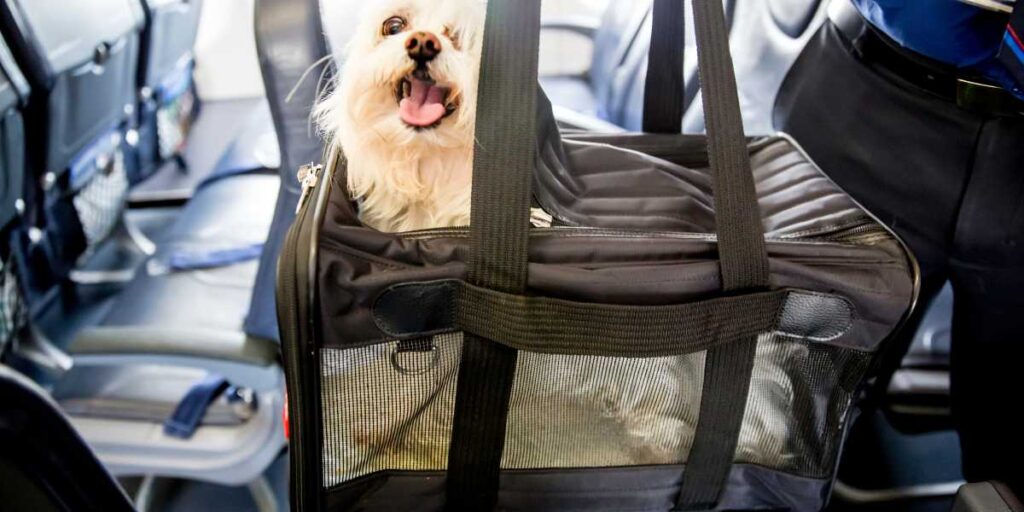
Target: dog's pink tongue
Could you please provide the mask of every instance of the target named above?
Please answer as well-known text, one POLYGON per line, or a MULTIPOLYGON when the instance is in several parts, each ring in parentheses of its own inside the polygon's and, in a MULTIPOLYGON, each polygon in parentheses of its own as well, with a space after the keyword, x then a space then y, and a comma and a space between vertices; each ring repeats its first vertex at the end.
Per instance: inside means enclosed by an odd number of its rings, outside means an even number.
POLYGON ((403 121, 411 126, 424 127, 434 125, 445 115, 446 109, 443 103, 445 94, 444 88, 440 87, 428 82, 411 78, 411 94, 400 101, 400 115, 403 121))

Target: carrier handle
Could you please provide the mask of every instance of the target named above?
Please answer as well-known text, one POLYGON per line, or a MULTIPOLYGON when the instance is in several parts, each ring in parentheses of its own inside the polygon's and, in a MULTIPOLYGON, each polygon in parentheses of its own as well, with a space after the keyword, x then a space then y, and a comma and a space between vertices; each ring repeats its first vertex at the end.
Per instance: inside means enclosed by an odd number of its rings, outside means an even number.
MULTIPOLYGON (((541 0, 489 0, 478 91, 468 280, 471 285, 520 296, 526 288, 532 174, 534 165, 541 0)), ((717 225, 719 254, 723 291, 735 293, 763 290, 769 287, 769 272, 759 208, 741 119, 736 83, 728 43, 728 32, 721 0, 693 0, 700 75, 702 84, 717 225)), ((517 357, 517 350, 467 332, 459 370, 447 475, 447 507, 452 510, 491 510, 496 502, 507 415, 517 357)), ((709 349, 705 360, 704 387, 695 439, 676 509, 713 508, 729 474, 742 420, 756 351, 756 335, 735 342, 709 349)), ((666 12, 676 12, 684 0, 656 0, 666 12)))
POLYGON ((685 113, 685 80, 684 76, 685 34, 685 0, 654 0, 652 11, 653 16, 645 85, 642 123, 644 132, 678 134, 682 132, 682 120, 685 113))
POLYGON ((854 306, 843 297, 797 289, 779 289, 665 305, 633 305, 603 304, 540 296, 509 294, 474 286, 455 278, 435 281, 404 283, 391 286, 375 300, 372 310, 375 325, 391 340, 417 340, 454 332, 472 333, 514 349, 540 354, 629 358, 649 358, 685 355, 703 351, 763 333, 827 343, 842 337, 852 326, 854 306))

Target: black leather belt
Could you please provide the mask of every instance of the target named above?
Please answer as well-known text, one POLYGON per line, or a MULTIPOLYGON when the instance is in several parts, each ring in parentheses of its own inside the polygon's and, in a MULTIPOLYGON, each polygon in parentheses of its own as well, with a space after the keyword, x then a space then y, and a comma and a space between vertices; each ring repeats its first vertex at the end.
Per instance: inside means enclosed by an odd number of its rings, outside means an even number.
POLYGON ((1012 116, 1024 115, 1024 102, 1005 89, 978 76, 966 76, 954 66, 939 62, 904 48, 869 23, 860 13, 850 0, 833 0, 829 7, 829 19, 850 44, 853 51, 860 60, 883 73, 893 75, 925 91, 954 103, 963 109, 985 115, 1012 116))

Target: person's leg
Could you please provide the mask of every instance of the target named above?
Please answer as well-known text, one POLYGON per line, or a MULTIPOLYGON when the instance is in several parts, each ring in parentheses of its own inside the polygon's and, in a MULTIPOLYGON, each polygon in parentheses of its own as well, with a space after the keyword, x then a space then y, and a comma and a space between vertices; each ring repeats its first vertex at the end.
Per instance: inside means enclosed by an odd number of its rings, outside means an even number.
POLYGON ((879 73, 851 53, 850 43, 827 21, 799 58, 784 83, 775 110, 776 128, 793 135, 818 165, 847 192, 900 235, 918 259, 922 272, 922 294, 917 309, 898 337, 888 344, 876 393, 885 391, 889 375, 898 366, 930 301, 947 279, 947 257, 951 236, 982 121, 945 100, 933 96, 887 74, 879 73))
POLYGON ((954 301, 952 375, 953 413, 961 438, 965 475, 970 481, 999 480, 1011 486, 1017 494, 1024 495, 1024 438, 1019 421, 1024 404, 1024 118, 996 120, 986 124, 979 142, 973 172, 966 190, 956 229, 951 265, 954 301))

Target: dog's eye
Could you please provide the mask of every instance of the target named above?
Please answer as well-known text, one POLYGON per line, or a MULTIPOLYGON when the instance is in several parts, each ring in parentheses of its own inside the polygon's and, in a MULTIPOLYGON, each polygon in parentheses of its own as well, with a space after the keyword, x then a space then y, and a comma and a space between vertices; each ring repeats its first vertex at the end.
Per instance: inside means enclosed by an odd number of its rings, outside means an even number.
POLYGON ((396 16, 388 19, 384 22, 382 30, 383 35, 390 36, 401 33, 406 27, 406 21, 400 17, 396 16))

